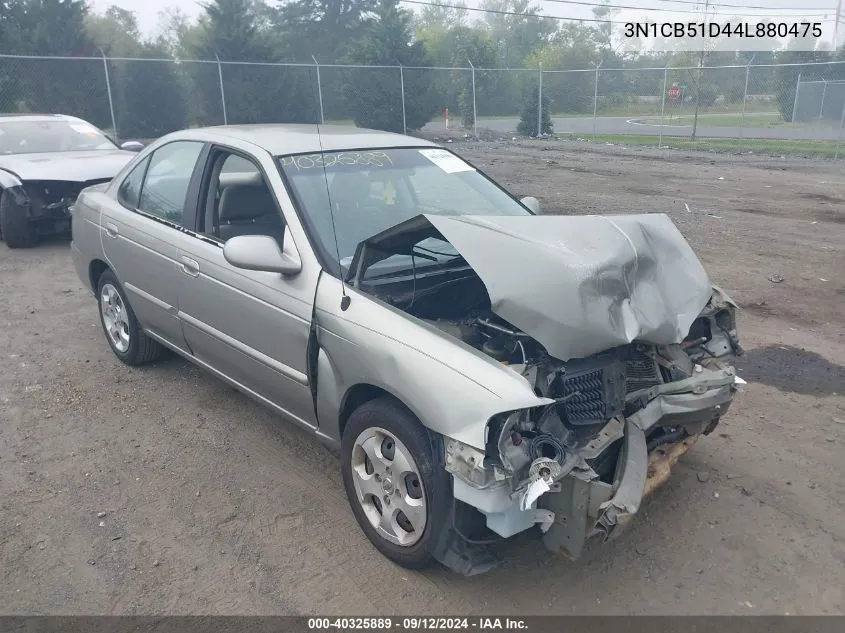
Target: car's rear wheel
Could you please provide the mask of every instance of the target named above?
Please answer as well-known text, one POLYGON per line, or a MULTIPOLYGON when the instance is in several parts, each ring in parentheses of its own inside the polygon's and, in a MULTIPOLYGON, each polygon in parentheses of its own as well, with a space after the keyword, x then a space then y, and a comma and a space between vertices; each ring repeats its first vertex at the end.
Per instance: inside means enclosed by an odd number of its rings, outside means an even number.
POLYGON ((143 332, 122 288, 113 271, 107 270, 99 277, 97 294, 101 324, 112 351, 124 363, 135 366, 151 362, 159 358, 163 351, 163 347, 143 332))
POLYGON ((385 556, 404 567, 419 568, 431 563, 433 552, 447 523, 452 494, 450 477, 435 457, 434 450, 443 445, 404 406, 390 398, 377 398, 362 405, 352 413, 344 430, 342 441, 342 474, 347 496, 357 521, 373 545, 385 556))
POLYGON ((37 236, 35 226, 27 217, 26 209, 15 201, 13 196, 8 193, 2 193, 0 197, 0 233, 9 248, 31 248, 37 244, 37 236))

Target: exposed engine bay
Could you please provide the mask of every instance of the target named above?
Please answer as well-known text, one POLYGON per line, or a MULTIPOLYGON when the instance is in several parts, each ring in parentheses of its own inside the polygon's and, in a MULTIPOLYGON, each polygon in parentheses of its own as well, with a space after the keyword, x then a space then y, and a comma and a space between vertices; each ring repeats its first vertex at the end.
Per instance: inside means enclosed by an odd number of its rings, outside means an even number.
MULTIPOLYGON (((736 330, 734 314, 729 304, 713 302, 693 324, 688 337, 681 344, 660 346, 638 343, 616 348, 585 358, 563 362, 549 355, 536 340, 515 328, 491 312, 487 292, 480 279, 470 270, 433 282, 437 276, 429 277, 430 285, 418 277, 410 295, 401 291, 407 283, 393 284, 383 298, 508 367, 525 378, 537 396, 554 399, 556 404, 532 412, 528 417, 499 419, 490 424, 487 455, 499 456, 499 463, 489 464, 511 474, 528 475, 529 466, 541 460, 558 475, 568 465, 567 458, 592 442, 609 421, 620 416, 630 416, 647 404, 650 388, 692 377, 696 367, 720 368, 729 366, 734 356, 742 353, 736 330)), ((659 427, 649 439, 649 447, 654 447, 705 430, 659 427)), ((611 478, 616 455, 603 454, 587 463, 604 479, 611 478)))
POLYGON ((453 532, 459 536, 441 552, 440 561, 464 573, 477 573, 476 549, 492 537, 505 538, 538 525, 547 548, 577 559, 590 536, 610 538, 636 513, 643 498, 667 479, 672 465, 701 436, 711 433, 730 406, 739 380, 732 363, 742 352, 736 329, 735 305, 709 278, 685 240, 667 217, 653 214, 644 216, 486 217, 417 216, 360 244, 349 270, 353 285, 423 322, 517 374, 537 398, 537 406, 502 412, 486 421, 483 449, 445 436, 445 470, 453 475, 453 532))
MULTIPOLYGON (((733 304, 718 288, 681 343, 664 345, 635 342, 585 357, 562 361, 551 356, 538 341, 492 313, 486 287, 470 267, 408 278, 362 284, 362 288, 477 350, 523 377, 538 397, 552 399, 554 404, 494 417, 488 424, 484 454, 456 442, 447 444, 446 469, 455 475, 455 499, 483 512, 488 530, 504 538, 539 523, 550 547, 577 558, 585 539, 599 532, 608 536, 617 522, 616 513, 607 511, 613 493, 620 489, 629 422, 654 402, 661 389, 703 393, 712 386, 733 393, 733 359, 743 353, 738 338, 733 304), (595 525, 591 530, 586 515, 582 524, 563 513, 572 511, 576 493, 541 496, 546 492, 564 492, 567 480, 573 488, 586 484, 583 494, 591 498, 590 490, 598 486, 592 503, 595 525), (553 497, 565 498, 565 508, 546 502, 553 497), (716 379, 708 384, 711 372, 716 379)), ((676 460, 698 436, 711 433, 730 404, 721 400, 719 404, 647 417, 641 429, 644 437, 643 454, 662 457, 665 446, 676 460)), ((463 533, 470 532, 472 520, 464 511, 463 533)), ((642 473, 644 487, 648 489, 647 473, 642 473)))

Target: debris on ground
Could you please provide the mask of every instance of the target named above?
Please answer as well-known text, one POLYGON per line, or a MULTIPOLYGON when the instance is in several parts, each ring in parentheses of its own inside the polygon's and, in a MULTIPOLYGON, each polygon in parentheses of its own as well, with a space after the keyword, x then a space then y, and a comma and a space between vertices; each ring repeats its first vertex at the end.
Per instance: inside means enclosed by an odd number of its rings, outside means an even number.
POLYGON ((772 273, 768 278, 769 281, 773 283, 780 283, 784 281, 784 277, 781 275, 777 273, 772 273))
POLYGON ((705 471, 701 471, 697 473, 697 475, 698 481, 704 483, 708 481, 709 479, 709 472, 705 471))

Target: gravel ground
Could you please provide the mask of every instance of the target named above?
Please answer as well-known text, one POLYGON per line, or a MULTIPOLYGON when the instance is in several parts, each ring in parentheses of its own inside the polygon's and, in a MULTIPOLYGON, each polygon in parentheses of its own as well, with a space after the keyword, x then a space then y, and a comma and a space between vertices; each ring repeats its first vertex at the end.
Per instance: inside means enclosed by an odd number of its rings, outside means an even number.
POLYGON ((337 457, 305 434, 176 357, 139 370, 122 366, 109 351, 97 320, 96 305, 72 272, 67 242, 53 242, 25 252, 0 248, 0 349, 0 612, 23 614, 202 614, 535 613, 808 614, 845 612, 845 308, 845 182, 842 163, 671 152, 583 144, 526 141, 477 144, 452 143, 452 147, 520 195, 536 195, 549 213, 668 212, 702 258, 712 276, 744 307, 738 319, 747 353, 739 367, 748 384, 717 431, 699 443, 680 461, 671 480, 647 502, 627 533, 607 545, 593 544, 582 559, 571 564, 524 535, 505 545, 506 564, 487 575, 467 580, 438 567, 422 572, 403 571, 376 553, 355 523, 342 491, 337 457))

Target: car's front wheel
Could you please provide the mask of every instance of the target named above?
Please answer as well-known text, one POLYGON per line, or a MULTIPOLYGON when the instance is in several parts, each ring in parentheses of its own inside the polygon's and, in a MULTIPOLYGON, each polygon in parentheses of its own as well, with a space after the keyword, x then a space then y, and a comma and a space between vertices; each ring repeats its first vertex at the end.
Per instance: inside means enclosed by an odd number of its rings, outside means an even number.
POLYGON ((450 477, 435 456, 435 450, 442 449, 442 444, 403 405, 387 397, 367 401, 351 414, 343 434, 341 455, 344 486, 355 517, 368 538, 382 554, 404 567, 419 568, 429 564, 443 530, 449 529, 448 520, 452 494, 450 477))
POLYGON ((26 208, 18 204, 10 193, 0 193, 0 233, 9 248, 30 248, 36 245, 37 237, 35 226, 27 217, 26 208))
POLYGON ((164 349, 159 343, 151 339, 143 332, 122 288, 113 272, 107 270, 99 277, 97 294, 101 324, 112 351, 123 362, 132 366, 141 365, 159 359, 164 349))

